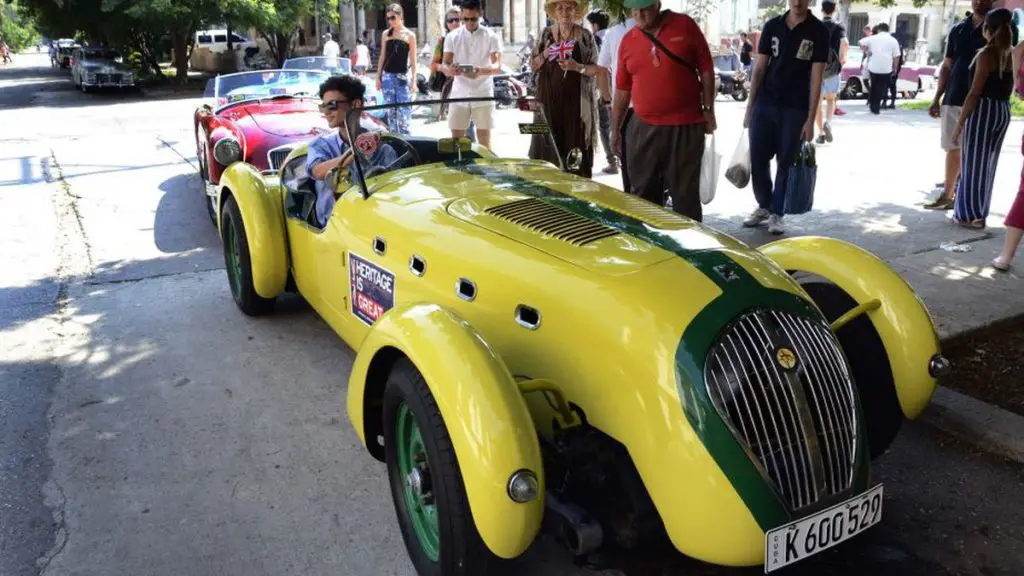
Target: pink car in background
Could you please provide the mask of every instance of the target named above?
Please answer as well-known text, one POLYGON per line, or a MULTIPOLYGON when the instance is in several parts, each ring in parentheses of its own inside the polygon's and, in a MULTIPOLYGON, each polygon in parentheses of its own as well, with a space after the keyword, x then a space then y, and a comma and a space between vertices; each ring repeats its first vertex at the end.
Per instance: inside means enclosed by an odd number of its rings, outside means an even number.
MULTIPOLYGON (((863 54, 860 46, 850 46, 846 63, 841 71, 841 78, 842 88, 840 94, 840 99, 866 98, 870 85, 870 75, 863 66, 863 54)), ((921 66, 909 62, 904 64, 899 74, 897 85, 897 93, 904 98, 913 99, 920 93, 934 88, 936 84, 936 76, 937 68, 933 66, 921 66)))

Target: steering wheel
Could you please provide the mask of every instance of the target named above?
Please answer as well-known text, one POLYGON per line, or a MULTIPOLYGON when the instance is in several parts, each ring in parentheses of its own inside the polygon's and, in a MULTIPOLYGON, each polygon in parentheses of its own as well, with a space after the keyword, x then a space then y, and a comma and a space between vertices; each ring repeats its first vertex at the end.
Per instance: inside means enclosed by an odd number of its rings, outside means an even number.
POLYGON ((366 179, 401 167, 410 160, 413 162, 408 166, 415 166, 422 163, 422 159, 412 144, 405 140, 394 135, 386 134, 381 135, 379 145, 389 144, 398 155, 397 159, 386 166, 380 167, 372 167, 365 175, 366 179))

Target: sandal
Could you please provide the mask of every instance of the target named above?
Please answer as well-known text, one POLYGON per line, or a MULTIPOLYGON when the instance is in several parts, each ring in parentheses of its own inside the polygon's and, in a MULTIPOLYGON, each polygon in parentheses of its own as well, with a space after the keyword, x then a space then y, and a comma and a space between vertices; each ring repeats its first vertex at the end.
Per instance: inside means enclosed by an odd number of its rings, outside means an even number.
POLYGON ((941 197, 930 203, 925 204, 924 207, 925 209, 934 210, 949 210, 954 208, 955 202, 953 198, 947 198, 941 197))
POLYGON ((1009 263, 1002 260, 1001 256, 997 256, 991 263, 992 267, 999 271, 1004 272, 1008 272, 1010 267, 1009 263))
POLYGON ((962 227, 973 229, 983 229, 986 227, 986 223, 984 219, 973 220, 969 221, 961 220, 953 216, 952 220, 954 223, 962 227))

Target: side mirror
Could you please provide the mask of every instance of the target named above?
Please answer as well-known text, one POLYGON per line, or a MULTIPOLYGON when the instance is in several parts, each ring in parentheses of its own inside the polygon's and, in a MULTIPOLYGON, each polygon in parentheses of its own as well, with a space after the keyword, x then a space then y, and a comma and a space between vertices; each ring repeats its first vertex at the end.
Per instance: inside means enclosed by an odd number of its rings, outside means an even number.
POLYGON ((339 166, 334 168, 327 174, 325 179, 327 184, 337 197, 351 186, 349 175, 349 171, 346 167, 344 169, 339 166))
POLYGON ((583 158, 583 152, 578 148, 573 148, 567 155, 565 160, 566 170, 570 172, 575 172, 579 170, 582 164, 583 158))

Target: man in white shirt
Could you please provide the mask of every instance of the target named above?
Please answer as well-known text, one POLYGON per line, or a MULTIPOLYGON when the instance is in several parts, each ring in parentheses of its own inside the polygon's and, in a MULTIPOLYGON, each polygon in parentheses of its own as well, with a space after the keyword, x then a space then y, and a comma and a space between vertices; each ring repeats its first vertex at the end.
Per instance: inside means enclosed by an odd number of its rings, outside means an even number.
POLYGON ((333 40, 333 35, 328 32, 323 35, 324 44, 323 53, 324 57, 328 58, 325 62, 325 67, 332 69, 337 68, 339 64, 337 59, 339 58, 341 50, 339 44, 333 40))
MULTIPOLYGON (((626 33, 635 26, 636 21, 631 17, 609 28, 604 36, 597 62, 599 66, 609 70, 611 75, 607 82, 598 82, 601 93, 602 99, 607 98, 608 104, 614 102, 615 82, 618 64, 618 51, 622 40, 626 33)), ((621 149, 625 150, 625 139, 627 128, 633 112, 631 105, 625 115, 620 133, 621 149)), ((620 166, 622 175, 624 190, 631 190, 627 169, 626 154, 620 156, 620 166)))
MULTIPOLYGON (((444 43, 443 65, 440 70, 454 80, 449 98, 494 98, 493 76, 500 73, 501 41, 494 32, 480 25, 481 13, 479 0, 467 0, 460 5, 463 26, 448 33, 444 43)), ((493 122, 494 101, 454 103, 450 105, 448 122, 454 138, 465 137, 471 120, 475 123, 478 142, 485 147, 490 147, 490 135, 493 122)))
POLYGON ((880 114, 881 104, 888 90, 893 75, 898 68, 901 50, 898 41, 888 32, 889 28, 887 23, 880 23, 877 27, 877 34, 861 39, 859 44, 868 56, 867 68, 871 79, 871 85, 869 95, 869 104, 871 112, 876 115, 880 114))

